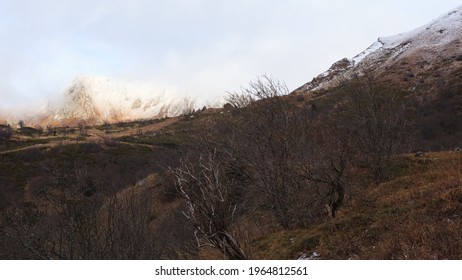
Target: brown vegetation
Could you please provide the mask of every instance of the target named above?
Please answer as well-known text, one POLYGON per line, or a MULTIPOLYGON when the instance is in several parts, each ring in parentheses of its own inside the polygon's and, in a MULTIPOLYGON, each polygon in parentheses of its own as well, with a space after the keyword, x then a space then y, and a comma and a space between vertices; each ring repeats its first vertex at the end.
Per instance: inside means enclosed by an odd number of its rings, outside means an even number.
POLYGON ((286 231, 265 236, 256 240, 254 244, 254 257, 268 259, 297 258, 303 255, 311 256, 315 251, 320 259, 462 259, 462 240, 460 233, 462 226, 462 203, 461 199, 462 187, 462 154, 458 152, 429 153, 423 158, 416 158, 411 154, 403 159, 393 159, 394 167, 393 178, 382 184, 381 188, 363 186, 356 190, 352 198, 340 212, 336 220, 330 220, 305 230, 286 231))
POLYGON ((458 114, 458 90, 442 91, 437 103, 424 102, 391 89, 365 73, 317 100, 290 95, 284 84, 270 77, 261 77, 240 93, 230 94, 223 109, 193 110, 184 116, 173 119, 102 125, 93 127, 67 128, 46 133, 30 129, 11 130, 11 136, 1 138, 0 181, 4 195, 0 199, 0 253, 3 258, 73 259, 148 259, 171 258, 204 259, 297 258, 301 256, 329 259, 421 259, 460 258, 462 250, 457 232, 461 229, 460 217, 461 153, 422 153, 422 157, 402 156, 409 142, 414 150, 424 141, 441 141, 442 129, 425 128, 427 140, 418 133, 409 133, 420 129, 422 109, 441 111, 441 127, 450 132, 459 127, 452 116, 458 114))

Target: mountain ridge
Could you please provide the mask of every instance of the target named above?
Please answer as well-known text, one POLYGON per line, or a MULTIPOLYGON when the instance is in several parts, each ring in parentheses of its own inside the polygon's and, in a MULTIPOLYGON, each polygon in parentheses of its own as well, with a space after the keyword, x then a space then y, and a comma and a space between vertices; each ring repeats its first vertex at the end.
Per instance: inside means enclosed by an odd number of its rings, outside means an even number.
POLYGON ((327 70, 303 85, 292 92, 296 94, 301 94, 321 92, 329 89, 338 86, 341 81, 347 79, 361 70, 371 71, 378 75, 391 70, 398 67, 396 64, 407 59, 420 62, 419 69, 411 69, 415 72, 422 72, 447 61, 452 60, 456 62, 462 61, 462 5, 428 23, 427 24, 407 32, 398 34, 393 36, 381 37, 362 52, 352 58, 344 58, 336 62, 327 70))
POLYGON ((53 124, 73 124, 76 122, 83 121, 88 124, 95 124, 110 123, 177 116, 190 109, 194 102, 185 97, 182 97, 175 93, 164 90, 158 90, 154 88, 150 84, 137 81, 122 80, 108 77, 81 76, 76 78, 64 92, 64 100, 63 104, 53 111, 50 112, 39 122, 53 124))

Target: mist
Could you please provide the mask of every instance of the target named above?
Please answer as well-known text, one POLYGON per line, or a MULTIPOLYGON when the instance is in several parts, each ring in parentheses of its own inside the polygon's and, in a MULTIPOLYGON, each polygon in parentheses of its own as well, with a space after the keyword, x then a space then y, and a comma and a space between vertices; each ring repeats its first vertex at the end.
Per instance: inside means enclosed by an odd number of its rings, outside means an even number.
POLYGON ((131 1, 59 1, 55 0, 33 1, 15 1, 7 0, 0 3, 0 61, 0 115, 23 115, 58 103, 66 89, 76 77, 83 75, 94 76, 104 76, 141 82, 152 86, 154 91, 164 91, 193 98, 200 104, 211 104, 219 102, 225 93, 237 91, 258 75, 268 74, 286 82, 290 90, 297 88, 328 68, 334 62, 346 56, 351 58, 366 48, 379 37, 403 32, 425 23, 442 13, 458 5, 459 1, 388 1, 384 4, 361 0, 349 1, 283 1, 188 1, 184 0, 164 1, 135 0, 131 1))

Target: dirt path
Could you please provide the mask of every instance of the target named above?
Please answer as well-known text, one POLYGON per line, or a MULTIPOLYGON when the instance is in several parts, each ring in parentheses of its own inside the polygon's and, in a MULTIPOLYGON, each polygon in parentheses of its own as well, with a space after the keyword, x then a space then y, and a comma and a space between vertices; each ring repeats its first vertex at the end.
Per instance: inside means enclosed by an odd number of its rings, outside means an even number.
POLYGON ((177 122, 180 119, 177 117, 174 118, 170 118, 158 123, 153 124, 137 128, 133 128, 126 130, 118 132, 107 134, 101 131, 97 130, 97 133, 94 128, 94 130, 89 131, 89 134, 93 134, 94 131, 95 135, 101 135, 101 132, 104 137, 117 138, 135 135, 139 134, 140 130, 143 133, 151 132, 155 132, 160 130, 177 122))
POLYGON ((36 148, 51 148, 55 147, 59 145, 67 145, 71 144, 76 143, 76 141, 70 140, 57 140, 55 141, 51 141, 47 143, 36 144, 24 147, 18 148, 0 152, 0 156, 2 154, 14 153, 17 152, 24 151, 36 148))
POLYGON ((93 129, 88 130, 87 132, 90 136, 84 140, 76 140, 72 139, 60 140, 52 140, 48 143, 36 144, 30 146, 13 149, 5 151, 0 151, 0 155, 4 154, 13 153, 24 151, 36 148, 53 148, 60 145, 68 145, 78 143, 82 143, 101 142, 108 138, 118 143, 134 146, 147 147, 153 150, 154 146, 152 145, 144 144, 127 142, 123 141, 119 141, 115 140, 117 138, 139 134, 140 130, 144 133, 151 132, 155 132, 161 130, 161 129, 173 124, 178 121, 178 118, 170 118, 165 121, 146 126, 139 128, 134 128, 119 132, 107 134, 101 130, 93 129))
POLYGON ((12 150, 2 151, 1 150, 0 155, 5 154, 18 152, 27 150, 35 148, 43 148, 52 147, 49 144, 51 143, 47 143, 45 144, 37 144, 25 147, 13 149, 12 150))

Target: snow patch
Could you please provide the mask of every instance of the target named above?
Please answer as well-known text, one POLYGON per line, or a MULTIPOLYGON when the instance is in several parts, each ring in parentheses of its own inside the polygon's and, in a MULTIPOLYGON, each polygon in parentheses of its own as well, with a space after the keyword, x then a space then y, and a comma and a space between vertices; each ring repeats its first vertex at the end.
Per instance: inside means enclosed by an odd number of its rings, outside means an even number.
POLYGON ((384 44, 380 41, 380 38, 369 47, 365 50, 351 59, 353 67, 359 64, 365 58, 372 53, 382 48, 384 44))
POLYGON ((320 254, 315 251, 310 255, 308 256, 307 254, 303 254, 297 259, 300 260, 316 260, 320 258, 320 254))

